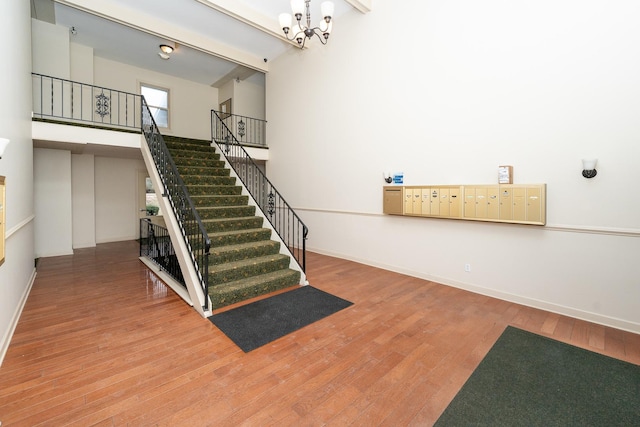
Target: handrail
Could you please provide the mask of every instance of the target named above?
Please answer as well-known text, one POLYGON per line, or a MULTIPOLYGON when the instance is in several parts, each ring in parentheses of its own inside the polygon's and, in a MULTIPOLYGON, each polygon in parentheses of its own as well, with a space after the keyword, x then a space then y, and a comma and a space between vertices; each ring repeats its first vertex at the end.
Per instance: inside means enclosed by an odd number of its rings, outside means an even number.
POLYGON ((306 241, 308 233, 308 229, 293 209, 284 199, 240 143, 236 137, 220 117, 217 111, 212 110, 212 138, 217 144, 234 170, 271 224, 303 271, 304 273, 306 266, 306 241))
POLYGON ((32 73, 33 107, 33 117, 75 123, 88 123, 120 129, 140 131, 141 125, 139 112, 141 108, 141 95, 126 92, 35 73, 32 73))
POLYGON ((175 249, 171 241, 168 229, 159 224, 155 224, 148 218, 140 218, 140 256, 145 257, 156 264, 160 269, 164 271, 184 287, 186 288, 186 284, 179 264, 175 253, 175 249))
POLYGON ((211 241, 191 198, 160 132, 144 97, 142 95, 142 131, 157 169, 161 181, 163 185, 163 197, 167 197, 170 205, 179 223, 181 234, 189 250, 190 258, 197 273, 199 282, 204 294, 204 304, 203 308, 206 312, 209 308, 208 286, 208 269, 211 241))
POLYGON ((261 119, 215 111, 220 121, 220 127, 217 122, 212 121, 212 139, 217 142, 224 142, 225 128, 229 130, 233 129, 235 132, 235 137, 241 144, 267 147, 266 136, 266 121, 261 119))

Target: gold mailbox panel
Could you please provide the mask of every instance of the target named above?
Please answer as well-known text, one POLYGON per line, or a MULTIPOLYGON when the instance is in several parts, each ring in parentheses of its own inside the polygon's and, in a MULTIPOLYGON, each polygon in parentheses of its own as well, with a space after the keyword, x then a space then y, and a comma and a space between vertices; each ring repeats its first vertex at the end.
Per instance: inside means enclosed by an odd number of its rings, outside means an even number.
POLYGON ((384 214, 432 217, 480 221, 499 222, 539 225, 544 225, 546 221, 546 184, 500 184, 496 185, 456 185, 402 186, 384 187, 384 214))

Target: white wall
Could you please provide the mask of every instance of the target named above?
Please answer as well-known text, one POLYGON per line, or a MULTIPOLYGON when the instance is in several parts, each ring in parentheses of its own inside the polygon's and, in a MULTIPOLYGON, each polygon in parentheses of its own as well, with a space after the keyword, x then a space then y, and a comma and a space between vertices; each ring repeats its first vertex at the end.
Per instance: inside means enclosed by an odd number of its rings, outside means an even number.
POLYGON ((640 181, 640 170, 632 164, 640 157, 640 83, 640 57, 634 53, 640 43, 640 27, 634 22, 640 7, 634 0, 542 2, 412 0, 398 7, 390 2, 378 2, 367 16, 353 11, 336 21, 329 45, 291 51, 271 62, 267 82, 267 107, 270 178, 310 226, 308 248, 496 296, 640 332, 640 281, 634 261, 640 251, 640 200, 632 196, 634 184, 640 181), (498 165, 514 165, 515 183, 548 183, 547 227, 540 227, 382 216, 382 171, 404 171, 406 184, 495 184, 498 165), (598 176, 590 181, 581 176, 581 158, 598 157, 598 176), (420 26, 406 26, 406 10, 420 18, 420 26), (292 108, 292 94, 304 94, 304 108, 292 108), (464 273, 464 263, 472 264, 472 272, 464 273))
POLYGON ((36 242, 35 251, 37 257, 46 257, 72 254, 72 240, 71 155, 70 151, 49 149, 34 149, 34 182, 35 226, 36 242))
POLYGON ((93 84, 93 75, 94 71, 93 62, 94 53, 93 48, 76 43, 69 43, 70 55, 70 79, 75 82, 79 82, 89 84, 93 84))
POLYGON ((210 139, 211 135, 211 127, 210 110, 218 108, 218 90, 210 86, 196 83, 155 72, 112 61, 96 56, 94 60, 94 84, 127 92, 139 94, 139 83, 144 83, 168 89, 170 93, 170 129, 162 129, 161 132, 172 135, 195 138, 210 139))
POLYGON ((71 154, 71 179, 72 201, 72 240, 73 248, 95 247, 96 243, 95 200, 95 176, 94 155, 90 154, 71 154))
POLYGON ((0 74, 4 83, 0 85, 0 136, 11 140, 0 162, 0 174, 6 178, 6 260, 0 267, 0 364, 4 358, 12 335, 35 275, 34 262, 33 151, 31 141, 31 77, 31 58, 29 54, 31 42, 31 24, 29 3, 22 0, 3 0, 0 15, 0 37, 8 42, 3 45, 3 57, 0 63, 0 74))
MULTIPOLYGON (((67 27, 52 24, 35 19, 31 19, 32 35, 32 49, 26 50, 25 53, 31 51, 33 67, 32 71, 36 73, 59 78, 66 79, 70 79, 70 61, 69 30, 67 27)), ((8 40, 15 40, 14 36, 8 40)))
POLYGON ((266 115, 265 110, 265 75, 261 73, 255 73, 248 78, 239 82, 235 82, 234 89, 233 100, 234 104, 233 109, 234 114, 260 119, 265 119, 266 115))
MULTIPOLYGON (((266 107, 265 74, 256 72, 244 80, 237 81, 234 79, 227 82, 218 90, 219 104, 231 98, 232 100, 232 114, 261 119, 265 120, 266 114, 265 109, 266 107)), ((219 105, 214 109, 219 110, 219 105)))
POLYGON ((137 175, 139 169, 146 169, 139 153, 141 135, 47 123, 33 122, 33 139, 38 143, 47 145, 55 141, 68 141, 61 149, 36 149, 34 163, 36 218, 36 252, 38 256, 52 256, 72 253, 72 248, 92 247, 99 243, 136 239, 138 234, 137 175), (107 141, 112 145, 107 148, 107 141))
POLYGON ((95 157, 95 211, 96 243, 102 243, 136 239, 138 234, 138 207, 137 200, 138 170, 147 170, 142 160, 112 158, 108 157, 95 157))

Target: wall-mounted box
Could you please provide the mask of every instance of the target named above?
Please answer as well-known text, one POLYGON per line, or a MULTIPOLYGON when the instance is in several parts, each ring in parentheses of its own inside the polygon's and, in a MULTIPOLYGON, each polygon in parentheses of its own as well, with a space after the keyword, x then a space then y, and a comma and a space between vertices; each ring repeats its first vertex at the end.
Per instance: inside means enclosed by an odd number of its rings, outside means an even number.
POLYGON ((501 166, 499 166, 498 175, 498 183, 501 184, 512 184, 513 182, 513 166, 505 165, 501 166))
POLYGON ((5 256, 5 249, 6 227, 6 208, 5 204, 6 200, 5 191, 5 177, 0 175, 0 265, 4 264, 5 256))
POLYGON ((392 187, 384 187, 383 192, 383 212, 386 214, 399 215, 403 215, 403 188, 399 186, 394 186, 392 187))
POLYGON ((502 185, 459 185, 384 187, 384 214, 430 217, 539 225, 544 225, 546 221, 546 184, 506 184, 502 185))

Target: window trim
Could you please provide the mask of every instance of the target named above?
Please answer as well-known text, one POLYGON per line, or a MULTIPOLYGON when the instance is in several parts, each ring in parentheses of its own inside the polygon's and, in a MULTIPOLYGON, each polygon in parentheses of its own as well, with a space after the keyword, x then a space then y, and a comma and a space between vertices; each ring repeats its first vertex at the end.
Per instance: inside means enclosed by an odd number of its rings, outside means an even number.
POLYGON ((162 107, 150 104, 147 105, 151 108, 155 108, 166 111, 167 117, 167 126, 165 127, 158 125, 158 127, 162 129, 171 130, 171 92, 169 88, 168 88, 152 84, 145 83, 143 82, 139 82, 139 91, 142 96, 142 89, 143 87, 147 88, 161 91, 166 92, 167 98, 167 107, 162 107))

